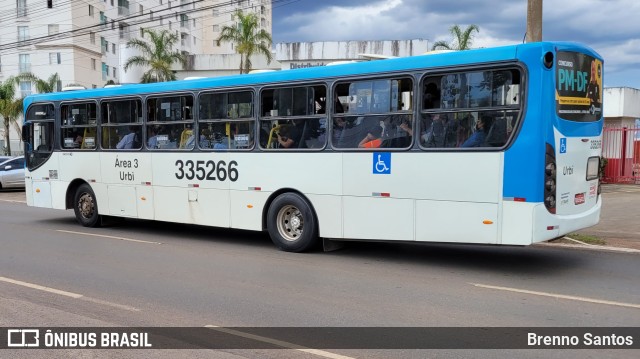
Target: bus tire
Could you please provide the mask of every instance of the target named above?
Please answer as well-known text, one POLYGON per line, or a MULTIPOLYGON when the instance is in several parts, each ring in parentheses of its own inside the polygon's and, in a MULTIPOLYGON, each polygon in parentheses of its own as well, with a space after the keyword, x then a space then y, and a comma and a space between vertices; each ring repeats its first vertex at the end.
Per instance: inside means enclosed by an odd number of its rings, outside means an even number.
POLYGON ((78 187, 75 193, 73 207, 77 221, 83 226, 88 227, 97 227, 100 222, 100 217, 98 213, 98 209, 95 194, 88 184, 84 183, 78 187))
POLYGON ((267 228, 270 236, 273 242, 280 250, 292 252, 301 252, 309 250, 318 243, 318 231, 317 220, 313 211, 309 203, 301 196, 295 193, 284 193, 276 197, 269 207, 267 215, 267 228))

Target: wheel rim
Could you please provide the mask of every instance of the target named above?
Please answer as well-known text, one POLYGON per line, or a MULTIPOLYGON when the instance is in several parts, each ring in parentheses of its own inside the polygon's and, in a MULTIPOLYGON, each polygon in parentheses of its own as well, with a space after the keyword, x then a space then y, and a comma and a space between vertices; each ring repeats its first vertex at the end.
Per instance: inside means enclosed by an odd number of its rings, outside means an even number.
POLYGON ((81 216, 86 219, 91 219, 95 211, 95 206, 93 198, 90 194, 85 192, 80 196, 78 200, 77 207, 81 216))
POLYGON ((280 235, 287 241, 295 241, 299 239, 303 233, 304 219, 300 211, 296 206, 288 205, 280 209, 277 216, 277 228, 280 235))

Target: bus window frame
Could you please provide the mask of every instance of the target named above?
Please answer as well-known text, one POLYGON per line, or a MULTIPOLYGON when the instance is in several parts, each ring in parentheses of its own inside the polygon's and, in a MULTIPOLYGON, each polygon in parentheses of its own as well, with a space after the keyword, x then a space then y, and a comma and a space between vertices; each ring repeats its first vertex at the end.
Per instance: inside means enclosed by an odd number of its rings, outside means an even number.
MULTIPOLYGON (((102 99, 99 101, 98 116, 99 129, 98 136, 100 139, 100 150, 103 151, 114 152, 121 151, 142 151, 144 148, 144 144, 141 148, 133 149, 128 149, 106 148, 103 146, 102 137, 102 133, 103 127, 112 128, 110 127, 130 126, 132 123, 113 125, 107 122, 106 124, 102 122, 102 104, 104 103, 117 102, 131 100, 138 100, 141 102, 142 120, 139 124, 143 129, 145 124, 145 116, 144 98, 140 96, 132 95, 126 95, 128 96, 116 97, 111 97, 107 99, 102 99)), ((141 141, 145 141, 142 138, 141 141)))
POLYGON ((198 149, 197 142, 195 140, 193 148, 179 148, 179 142, 177 142, 176 148, 168 148, 164 149, 160 148, 148 148, 148 126, 174 124, 181 124, 185 125, 190 124, 192 125, 191 129, 193 133, 197 134, 199 130, 198 128, 199 106, 198 102, 197 102, 199 91, 177 91, 179 92, 169 93, 164 92, 160 93, 151 93, 143 95, 143 120, 142 124, 143 128, 143 133, 142 138, 143 144, 141 150, 145 151, 160 152, 170 152, 174 151, 183 152, 192 152, 198 149), (183 120, 179 121, 149 121, 149 106, 148 104, 149 100, 155 100, 163 98, 180 97, 184 96, 192 96, 191 122, 183 120))
POLYGON ((420 108, 416 108, 417 115, 421 118, 418 124, 419 136, 417 142, 417 146, 420 150, 430 152, 498 152, 507 150, 515 141, 519 135, 526 112, 529 99, 528 86, 528 76, 527 67, 519 61, 515 62, 509 62, 444 68, 433 71, 426 71, 420 76, 419 89, 420 94, 419 102, 420 108), (495 72, 514 70, 519 72, 520 87, 518 91, 519 99, 517 106, 513 105, 478 107, 440 108, 424 109, 425 94, 423 90, 427 79, 433 77, 482 71, 490 71, 495 72), (437 114, 450 114, 479 112, 513 112, 515 111, 519 112, 511 132, 504 145, 497 147, 425 147, 419 139, 422 135, 422 117, 426 115, 437 114))
POLYGON ((258 133, 256 133, 256 123, 258 122, 256 114, 257 102, 256 93, 258 92, 255 87, 228 87, 230 88, 225 88, 209 90, 207 89, 197 92, 196 101, 193 107, 197 108, 197 118, 196 118, 198 133, 200 133, 200 124, 229 123, 229 124, 251 122, 251 129, 254 131, 252 145, 246 148, 230 148, 222 149, 204 148, 200 146, 200 140, 196 141, 196 148, 201 151, 208 152, 248 152, 257 147, 256 144, 258 133), (226 118, 218 118, 202 119, 200 113, 201 101, 201 97, 207 95, 225 94, 227 95, 234 93, 240 93, 242 92, 249 92, 251 95, 251 113, 249 117, 226 118))
POLYGON ((262 115, 263 109, 263 93, 266 91, 274 91, 280 89, 311 88, 319 86, 324 87, 325 93, 325 97, 329 96, 330 87, 327 81, 315 81, 307 83, 293 82, 285 84, 267 85, 260 87, 258 92, 257 90, 259 110, 255 111, 257 119, 256 123, 257 127, 256 137, 254 142, 257 142, 256 148, 261 151, 268 152, 286 153, 297 152, 320 152, 326 149, 328 145, 328 141, 327 137, 329 125, 329 114, 328 107, 325 107, 325 114, 304 115, 270 116, 266 116, 262 115), (289 149, 262 147, 260 137, 262 129, 261 125, 263 121, 292 121, 301 119, 306 121, 315 119, 319 120, 326 119, 325 139, 320 147, 314 148, 295 148, 289 149))
MULTIPOLYGON (((86 98, 88 99, 68 100, 59 102, 56 111, 56 122, 54 131, 57 138, 56 140, 59 151, 81 151, 88 152, 97 151, 101 143, 96 142, 99 137, 100 139, 101 120, 100 101, 94 98, 86 98), (64 137, 62 135, 63 129, 70 128, 92 128, 88 125, 84 126, 79 126, 63 125, 62 110, 62 106, 71 106, 75 104, 87 104, 92 102, 96 107, 96 115, 94 127, 96 135, 94 147, 89 149, 77 148, 67 148, 63 146, 64 137)), ((83 132, 83 142, 85 136, 83 132)))
POLYGON ((411 151, 415 146, 416 140, 415 131, 408 146, 406 147, 393 147, 387 148, 383 147, 371 148, 349 147, 336 147, 333 142, 333 131, 335 118, 359 117, 359 116, 384 118, 389 116, 398 115, 411 115, 412 130, 416 129, 417 121, 417 117, 420 113, 417 104, 417 99, 416 94, 418 90, 419 77, 423 72, 417 74, 414 72, 403 71, 383 74, 369 74, 357 76, 352 76, 335 79, 331 86, 331 104, 328 110, 330 109, 330 116, 328 120, 327 147, 338 152, 404 152, 411 151), (351 114, 347 111, 335 113, 334 102, 337 96, 336 87, 342 84, 366 81, 387 80, 402 80, 405 79, 411 80, 412 102, 411 109, 387 112, 353 113, 351 114))
MULTIPOLYGON (((59 103, 51 101, 44 102, 36 102, 29 104, 25 112, 28 116, 29 111, 33 106, 44 105, 52 105, 54 112, 53 118, 34 120, 29 120, 27 116, 26 117, 24 123, 30 123, 31 127, 37 123, 49 123, 52 128, 51 148, 48 152, 48 156, 44 159, 36 166, 31 167, 29 157, 30 153, 26 149, 27 142, 25 140, 25 165, 28 171, 33 171, 39 168, 48 162, 48 161, 56 150, 60 150, 58 147, 58 134, 59 130, 58 117, 60 116, 59 111, 59 103)), ((32 148, 31 153, 38 151, 36 149, 32 148)), ((33 128, 30 130, 33 131, 33 128)))

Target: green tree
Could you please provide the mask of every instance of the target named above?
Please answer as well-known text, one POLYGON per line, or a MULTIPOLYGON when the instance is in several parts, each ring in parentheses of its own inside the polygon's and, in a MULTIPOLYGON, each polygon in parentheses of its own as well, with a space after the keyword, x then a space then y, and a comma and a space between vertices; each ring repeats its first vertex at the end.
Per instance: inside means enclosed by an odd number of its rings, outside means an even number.
POLYGON ((470 24, 463 32, 458 25, 453 25, 449 30, 455 40, 451 43, 444 41, 438 41, 433 45, 432 50, 438 50, 442 49, 449 50, 467 50, 471 48, 472 43, 474 35, 473 33, 474 31, 479 33, 479 29, 478 25, 470 24))
POLYGON ((237 10, 235 16, 238 20, 236 24, 231 26, 224 26, 217 41, 218 47, 221 42, 229 42, 234 43, 236 53, 241 54, 240 68, 239 66, 240 74, 249 72, 252 66, 250 58, 254 53, 260 53, 266 56, 268 63, 272 61, 272 55, 271 51, 272 39, 269 33, 262 29, 258 31, 258 18, 256 14, 250 13, 245 15, 241 10, 237 10))
POLYGON ((177 50, 173 51, 173 45, 178 42, 178 36, 173 32, 166 30, 156 31, 148 29, 142 29, 142 33, 148 35, 150 42, 140 39, 132 39, 127 42, 127 47, 131 47, 139 50, 143 54, 131 57, 125 62, 124 70, 126 71, 133 66, 139 66, 151 68, 144 73, 141 79, 142 83, 160 82, 176 80, 176 76, 170 67, 175 63, 179 63, 184 67, 186 64, 186 56, 177 50))
POLYGON ((10 135, 9 137, 10 127, 13 123, 14 128, 19 128, 17 121, 23 109, 23 98, 15 99, 16 91, 16 85, 17 79, 13 77, 10 77, 0 84, 0 115, 3 119, 5 147, 7 156, 11 154, 10 135))
POLYGON ((35 84, 36 91, 39 93, 46 93, 57 92, 61 90, 59 87, 60 78, 57 72, 49 76, 48 80, 44 80, 31 73, 22 73, 15 77, 16 84, 19 84, 20 81, 29 81, 35 84))

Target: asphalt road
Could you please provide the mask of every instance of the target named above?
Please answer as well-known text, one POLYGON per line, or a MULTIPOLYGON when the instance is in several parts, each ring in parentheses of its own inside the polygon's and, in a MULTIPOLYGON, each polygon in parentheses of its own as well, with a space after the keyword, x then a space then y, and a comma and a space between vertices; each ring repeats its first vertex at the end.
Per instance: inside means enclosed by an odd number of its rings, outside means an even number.
MULTIPOLYGON (((207 326, 408 326, 603 327, 637 327, 640 322, 640 254, 544 247, 501 247, 460 245, 353 243, 337 252, 296 254, 276 251, 266 234, 144 221, 127 221, 104 228, 90 229, 76 225, 72 212, 31 208, 15 199, 12 193, 0 193, 0 326, 173 326, 200 327, 207 326), (37 289, 34 284, 63 292, 37 289)), ((639 350, 513 350, 509 351, 431 350, 330 350, 314 354, 293 350, 193 350, 189 351, 57 350, 54 356, 90 358, 124 357, 305 358, 336 357, 430 357, 447 358, 472 357, 630 358, 640 356, 639 350)), ((5 351, 0 357, 52 357, 52 351, 5 351)))

